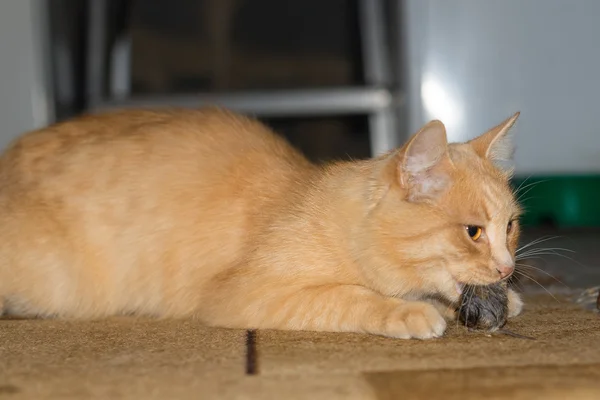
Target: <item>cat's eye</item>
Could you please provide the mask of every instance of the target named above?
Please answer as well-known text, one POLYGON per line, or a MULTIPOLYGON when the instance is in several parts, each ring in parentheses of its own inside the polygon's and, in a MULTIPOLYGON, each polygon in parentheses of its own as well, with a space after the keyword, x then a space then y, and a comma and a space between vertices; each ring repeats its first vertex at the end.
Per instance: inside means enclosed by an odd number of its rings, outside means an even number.
POLYGON ((508 222, 506 231, 508 232, 506 233, 510 233, 512 230, 513 226, 513 222, 512 220, 508 222))
POLYGON ((482 228, 478 226, 470 225, 465 226, 465 227, 469 236, 473 241, 477 241, 481 236, 482 232, 482 228))

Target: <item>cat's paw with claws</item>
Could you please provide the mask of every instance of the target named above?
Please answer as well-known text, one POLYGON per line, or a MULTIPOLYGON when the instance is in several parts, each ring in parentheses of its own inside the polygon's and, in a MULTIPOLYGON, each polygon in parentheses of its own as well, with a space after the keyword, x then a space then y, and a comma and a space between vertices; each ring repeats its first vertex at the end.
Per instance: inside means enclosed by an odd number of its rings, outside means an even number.
POLYGON ((434 305, 423 302, 406 302, 401 305, 389 313, 385 319, 384 328, 385 335, 390 337, 406 339, 414 338, 419 339, 428 339, 440 337, 443 335, 446 329, 446 321, 434 305))

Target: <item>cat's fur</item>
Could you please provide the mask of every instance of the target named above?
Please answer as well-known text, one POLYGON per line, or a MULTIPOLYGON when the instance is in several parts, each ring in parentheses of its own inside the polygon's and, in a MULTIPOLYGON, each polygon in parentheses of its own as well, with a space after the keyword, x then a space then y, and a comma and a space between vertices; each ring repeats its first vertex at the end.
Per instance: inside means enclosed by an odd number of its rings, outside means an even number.
MULTIPOLYGON (((509 274, 518 238, 517 222, 508 235, 506 227, 520 212, 508 183, 510 172, 495 166, 513 155, 508 132, 518 114, 467 144, 447 144, 443 123, 432 120, 403 147, 375 159, 314 166, 282 139, 257 121, 219 109, 156 111, 133 110, 83 117, 26 134, 14 142, 0 159, 0 295, 6 312, 17 315, 93 318, 122 314, 180 317, 196 316, 212 326, 364 332, 402 338, 429 338, 443 335, 447 323, 435 306, 422 300, 436 295, 450 303, 458 301, 457 283, 489 284, 500 280, 499 268, 509 274), (484 226, 483 235, 476 243, 470 238, 464 225, 484 226)), ((510 292, 511 316, 520 313, 521 303, 517 294, 510 292)))

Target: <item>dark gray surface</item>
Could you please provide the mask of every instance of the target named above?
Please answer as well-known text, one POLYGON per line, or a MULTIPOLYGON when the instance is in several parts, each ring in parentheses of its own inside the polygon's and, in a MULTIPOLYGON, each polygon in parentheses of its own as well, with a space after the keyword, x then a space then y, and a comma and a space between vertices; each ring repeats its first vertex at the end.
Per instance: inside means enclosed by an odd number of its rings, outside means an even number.
POLYGON ((600 285, 600 229, 563 230, 553 229, 526 229, 522 235, 521 246, 525 245, 538 238, 553 238, 529 247, 525 250, 548 248, 550 252, 555 252, 561 255, 551 255, 545 254, 519 262, 536 268, 521 267, 517 266, 517 276, 523 273, 529 275, 532 279, 520 277, 519 281, 524 290, 529 293, 545 292, 547 290, 553 293, 579 293, 583 290, 600 285), (531 280, 535 279, 538 283, 531 280))

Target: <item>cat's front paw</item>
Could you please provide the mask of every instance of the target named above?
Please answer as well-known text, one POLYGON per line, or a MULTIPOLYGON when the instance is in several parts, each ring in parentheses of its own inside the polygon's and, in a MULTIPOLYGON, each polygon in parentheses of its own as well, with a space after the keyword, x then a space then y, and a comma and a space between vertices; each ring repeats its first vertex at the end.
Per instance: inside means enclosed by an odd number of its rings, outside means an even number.
POLYGON ((406 302, 401 305, 389 313, 385 319, 384 334, 390 337, 406 339, 414 338, 421 339, 427 339, 439 337, 444 334, 446 327, 446 322, 438 310, 433 305, 423 302, 406 302))
POLYGON ((510 318, 518 316, 522 312, 523 306, 523 302, 519 294, 514 291, 515 290, 508 288, 508 317, 510 318))
POLYGON ((457 318, 457 314, 456 310, 454 306, 450 305, 436 299, 427 299, 426 302, 434 306, 443 317, 447 321, 455 321, 457 318))

